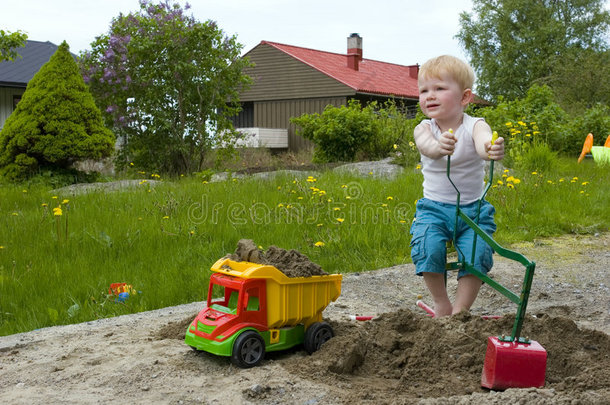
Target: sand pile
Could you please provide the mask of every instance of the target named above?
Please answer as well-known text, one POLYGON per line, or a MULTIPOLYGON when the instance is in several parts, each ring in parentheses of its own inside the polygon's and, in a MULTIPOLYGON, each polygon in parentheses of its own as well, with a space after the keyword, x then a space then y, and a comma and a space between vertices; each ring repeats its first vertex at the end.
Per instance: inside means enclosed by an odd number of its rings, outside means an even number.
POLYGON ((249 239, 242 239, 238 241, 235 253, 225 256, 234 261, 244 261, 261 264, 271 265, 277 268, 289 277, 308 277, 316 275, 328 275, 318 264, 313 262, 305 255, 293 249, 289 250, 282 249, 275 246, 271 246, 265 251, 259 249, 255 243, 249 239))

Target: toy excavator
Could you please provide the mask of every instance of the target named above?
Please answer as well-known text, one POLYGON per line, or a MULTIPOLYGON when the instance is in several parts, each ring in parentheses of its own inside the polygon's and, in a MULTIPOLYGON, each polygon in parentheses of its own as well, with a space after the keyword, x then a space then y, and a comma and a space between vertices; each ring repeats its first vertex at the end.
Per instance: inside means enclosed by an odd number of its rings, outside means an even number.
POLYGON ((578 159, 578 164, 583 160, 587 153, 591 153, 595 162, 598 164, 610 164, 610 134, 607 138, 603 147, 601 146, 593 146, 593 134, 589 133, 586 138, 580 155, 578 159))

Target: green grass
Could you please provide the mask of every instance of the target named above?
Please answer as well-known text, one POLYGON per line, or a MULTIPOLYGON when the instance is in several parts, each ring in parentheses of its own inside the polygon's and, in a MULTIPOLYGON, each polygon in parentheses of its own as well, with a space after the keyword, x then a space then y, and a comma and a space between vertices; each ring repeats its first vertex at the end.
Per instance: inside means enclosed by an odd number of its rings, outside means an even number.
MULTIPOLYGON (((396 180, 357 177, 326 172, 309 179, 286 176, 268 180, 238 179, 217 183, 203 183, 195 178, 167 181, 153 188, 144 183, 134 189, 112 192, 98 192, 74 196, 55 194, 41 186, 0 186, 0 336, 58 324, 67 324, 202 300, 206 294, 210 266, 218 259, 234 250, 239 239, 248 237, 264 248, 274 245, 287 249, 297 249, 331 273, 344 273, 369 270, 409 262, 409 228, 414 212, 414 201, 421 197, 421 173, 410 169, 396 180), (131 296, 125 303, 117 303, 107 294, 109 285, 115 282, 126 282, 142 293, 131 296), (62 206, 62 216, 54 218, 52 208, 62 206)), ((494 238, 502 244, 567 233, 589 233, 608 230, 610 216, 609 167, 601 168, 588 161, 580 165, 565 161, 553 174, 505 173, 503 184, 490 190, 488 198, 497 208, 498 230, 494 238), (508 175, 518 179, 513 188, 506 186, 508 175)))

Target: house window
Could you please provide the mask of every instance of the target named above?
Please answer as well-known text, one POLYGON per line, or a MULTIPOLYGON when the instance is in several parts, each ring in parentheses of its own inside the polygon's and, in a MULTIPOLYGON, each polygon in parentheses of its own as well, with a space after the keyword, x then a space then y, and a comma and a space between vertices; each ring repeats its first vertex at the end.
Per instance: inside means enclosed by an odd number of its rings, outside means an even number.
POLYGON ((254 102, 245 102, 241 105, 242 109, 237 116, 230 117, 235 128, 248 128, 254 126, 254 102))
POLYGON ((13 95, 13 112, 16 109, 17 105, 18 104, 22 97, 21 95, 13 95))

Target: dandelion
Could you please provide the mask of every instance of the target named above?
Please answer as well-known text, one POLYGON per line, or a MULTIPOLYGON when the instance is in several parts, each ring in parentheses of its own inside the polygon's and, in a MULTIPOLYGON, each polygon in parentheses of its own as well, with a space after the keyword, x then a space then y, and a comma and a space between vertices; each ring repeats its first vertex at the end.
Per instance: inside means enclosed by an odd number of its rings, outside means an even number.
POLYGON ((514 189, 514 185, 511 183, 507 183, 507 187, 513 189, 514 189))
POLYGON ((0 246, 0 250, 4 249, 5 247, 1 245, 0 246))
POLYGON ((319 223, 315 226, 320 227, 324 226, 323 225, 322 223, 319 223))
POLYGON ((421 164, 418 163, 416 166, 416 169, 419 170, 421 169, 421 164))
POLYGON ((392 196, 388 196, 386 199, 389 201, 393 200, 393 197, 392 196))
POLYGON ((535 175, 539 174, 536 172, 538 171, 534 171, 530 174, 535 175))
POLYGON ((280 208, 284 207, 283 203, 280 203, 276 206, 279 208, 280 208))
POLYGON ((367 174, 372 175, 373 175, 373 172, 371 171, 367 174))
POLYGON ((509 173, 509 169, 504 169, 503 173, 509 173))
POLYGON ((202 184, 208 184, 208 181, 204 181, 206 180, 202 181, 202 184))
POLYGON ((513 126, 512 122, 506 122, 505 125, 510 128, 511 127, 513 126))
POLYGON ((304 197, 300 196, 296 198, 299 200, 302 200, 303 198, 304 197))
POLYGON ((513 181, 514 184, 518 184, 522 181, 520 179, 516 178, 514 178, 513 181))
POLYGON ((190 236, 192 236, 196 233, 195 232, 194 230, 190 230, 189 233, 190 236))
POLYGON ((40 205, 44 208, 47 208, 48 206, 48 204, 47 203, 43 203, 40 205))
POLYGON ((502 185, 505 183, 503 181, 499 180, 497 182, 498 185, 502 185))
POLYGON ((560 178, 559 181, 560 183, 565 181, 564 178, 560 178))
POLYGON ((555 183, 551 180, 547 180, 547 183, 552 185, 555 183))
POLYGON ((130 162, 130 166, 132 166, 133 168, 134 164, 133 162, 132 162, 130 162))
POLYGON ((383 207, 387 207, 389 205, 384 203, 380 205, 383 207))
POLYGON ((393 148, 394 150, 398 149, 398 145, 397 144, 393 144, 393 148))
POLYGON ((345 219, 343 218, 337 218, 336 220, 340 223, 344 222, 345 219))
POLYGON ((404 220, 399 220, 399 221, 401 224, 405 224, 407 222, 404 220))
POLYGON ((278 185, 277 190, 281 190, 281 188, 283 187, 279 186, 278 185))
POLYGON ((346 185, 342 185, 341 188, 346 188, 349 186, 346 185))
POLYGON ((27 193, 29 191, 27 189, 23 189, 22 191, 23 193, 27 193))
POLYGON ((162 220, 163 219, 165 220, 169 219, 169 216, 163 216, 162 220))
POLYGON ((321 247, 325 246, 325 243, 321 241, 319 241, 315 243, 314 246, 317 247, 321 247))
POLYGON ((518 121, 518 123, 520 126, 527 127, 527 124, 526 123, 522 121, 518 121))
POLYGON ((20 215, 16 212, 12 212, 12 216, 17 216, 20 215))
POLYGON ((317 179, 312 176, 308 176, 306 180, 308 182, 312 183, 317 181, 317 179))
POLYGON ((54 199, 58 199, 58 196, 53 196, 50 198, 54 199))
POLYGON ((59 207, 53 208, 53 215, 57 217, 58 217, 62 216, 63 212, 62 211, 61 206, 57 206, 59 207))
POLYGON ((351 199, 351 196, 347 195, 349 196, 345 196, 345 199, 351 199))
POLYGON ((144 179, 145 180, 141 180, 139 183, 140 185, 148 183, 148 180, 144 179))
POLYGON ((69 200, 65 199, 60 203, 64 205, 65 205, 69 203, 69 200))
POLYGON ((589 182, 585 181, 586 182, 582 182, 581 185, 585 186, 589 184, 589 182))

